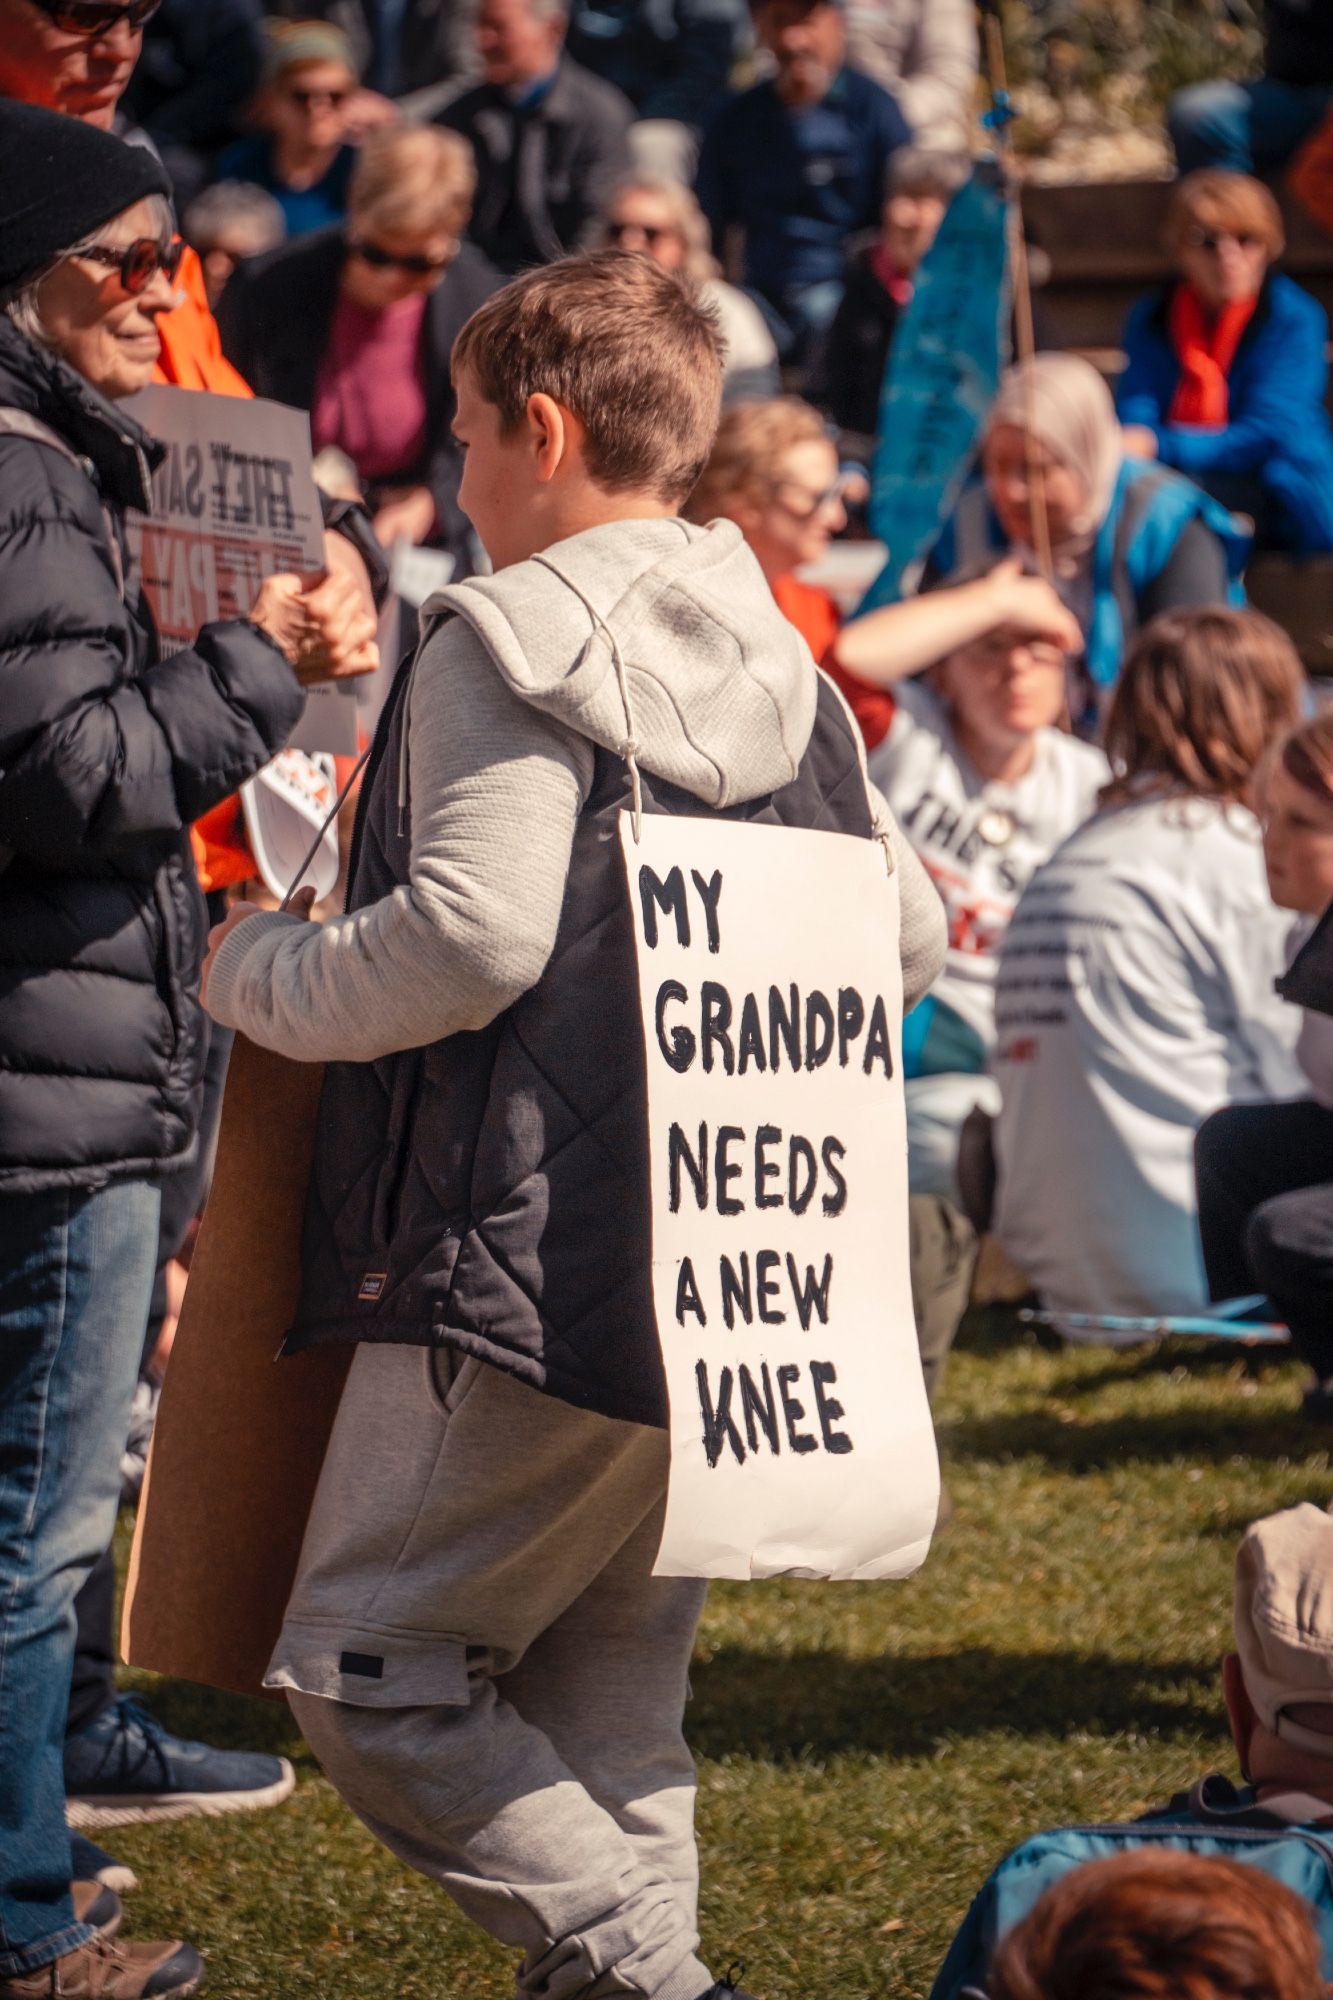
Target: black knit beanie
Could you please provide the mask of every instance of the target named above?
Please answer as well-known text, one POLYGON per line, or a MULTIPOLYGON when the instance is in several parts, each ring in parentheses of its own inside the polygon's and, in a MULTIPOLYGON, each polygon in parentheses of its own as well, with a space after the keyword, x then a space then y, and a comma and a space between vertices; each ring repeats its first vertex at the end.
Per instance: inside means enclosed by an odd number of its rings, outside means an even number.
POLYGON ((0 293, 49 263, 105 223, 150 194, 170 195, 170 182, 158 158, 146 148, 129 144, 71 116, 0 98, 0 293))

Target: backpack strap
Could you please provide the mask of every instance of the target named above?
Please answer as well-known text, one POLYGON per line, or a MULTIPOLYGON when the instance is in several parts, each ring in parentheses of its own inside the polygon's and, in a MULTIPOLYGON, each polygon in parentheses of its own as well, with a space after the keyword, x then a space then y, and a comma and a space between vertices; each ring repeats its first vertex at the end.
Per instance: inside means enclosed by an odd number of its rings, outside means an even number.
MULTIPOLYGON (((55 450, 96 486, 92 461, 76 452, 51 426, 29 413, 11 406, 0 405, 0 435, 10 435, 22 437, 55 450)), ((119 598, 123 603, 126 599, 126 582, 123 557, 113 512, 99 493, 99 500, 119 598)))
POLYGON ((1326 1799, 1295 1790, 1272 1796, 1266 1803, 1240 1792, 1226 1779, 1211 1774, 1197 1781, 1185 1797, 1187 1809, 1198 1824, 1260 1830, 1300 1831, 1323 1834, 1333 1828, 1333 1805, 1326 1799))

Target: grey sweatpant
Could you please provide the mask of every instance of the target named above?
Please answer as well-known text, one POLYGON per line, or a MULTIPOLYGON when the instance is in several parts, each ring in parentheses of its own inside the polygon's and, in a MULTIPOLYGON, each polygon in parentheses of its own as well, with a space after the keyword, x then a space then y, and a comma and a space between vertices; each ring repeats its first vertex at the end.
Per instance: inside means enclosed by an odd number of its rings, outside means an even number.
POLYGON ((628 1991, 657 2000, 698 2000, 713 1981, 697 1955, 693 1764, 681 1734, 688 1664, 705 1585, 650 1576, 662 1526, 667 1474, 666 1433, 575 1410, 483 1365, 411 1348, 361 1347, 337 1417, 269 1685, 284 1688, 310 1746, 349 1805, 390 1849, 444 1887, 471 1919, 523 1953, 517 1990, 547 2000, 594 2000, 628 1991))

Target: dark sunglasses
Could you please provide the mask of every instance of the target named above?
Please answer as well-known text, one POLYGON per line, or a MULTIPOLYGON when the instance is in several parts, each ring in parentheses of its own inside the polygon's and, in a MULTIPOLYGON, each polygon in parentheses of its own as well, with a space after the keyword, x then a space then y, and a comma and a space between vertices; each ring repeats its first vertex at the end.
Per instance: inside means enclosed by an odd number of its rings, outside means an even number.
POLYGON ((312 89, 294 86, 288 90, 287 95, 291 101, 300 108, 307 111, 317 103, 326 103, 334 109, 341 108, 351 95, 350 89, 312 89))
POLYGON ((1242 231, 1208 231, 1200 229, 1193 229, 1187 233, 1186 241, 1192 247, 1201 249, 1211 254, 1216 254, 1224 240, 1234 241, 1242 250, 1247 250, 1257 245, 1261 240, 1254 233, 1242 231))
POLYGON ((448 256, 432 259, 421 255, 397 255, 372 242, 357 240, 349 244, 350 251, 374 268, 397 268, 418 276, 434 276, 445 270, 452 259, 448 256))
POLYGON ((94 246, 77 254, 117 272, 122 286, 128 294, 137 295, 145 291, 160 269, 170 282, 175 280, 185 248, 183 240, 177 236, 164 244, 157 239, 146 237, 135 240, 123 250, 105 246, 94 246))
POLYGON ((36 4, 62 32, 90 36, 97 36, 108 32, 123 22, 135 33, 158 12, 162 0, 125 0, 125 4, 104 4, 104 0, 34 0, 36 4))
POLYGON ((612 222, 607 225, 606 233, 609 244, 615 245, 632 236, 639 237, 652 249, 664 238, 676 235, 676 230, 670 226, 646 226, 635 223, 612 222))

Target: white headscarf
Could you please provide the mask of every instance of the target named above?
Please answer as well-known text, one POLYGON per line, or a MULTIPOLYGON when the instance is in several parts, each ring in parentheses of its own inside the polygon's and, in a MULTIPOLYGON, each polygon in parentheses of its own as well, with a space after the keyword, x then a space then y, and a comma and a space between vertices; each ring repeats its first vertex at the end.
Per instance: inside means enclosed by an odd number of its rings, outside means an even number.
POLYGON ((1071 577, 1085 569, 1098 533, 1111 504, 1122 461, 1120 427, 1111 393, 1097 370, 1082 357, 1042 351, 1028 365, 1017 365, 1005 371, 988 419, 988 430, 1002 424, 1033 432, 1054 458, 1076 475, 1085 497, 1067 535, 1052 549, 1058 570, 1071 577))

